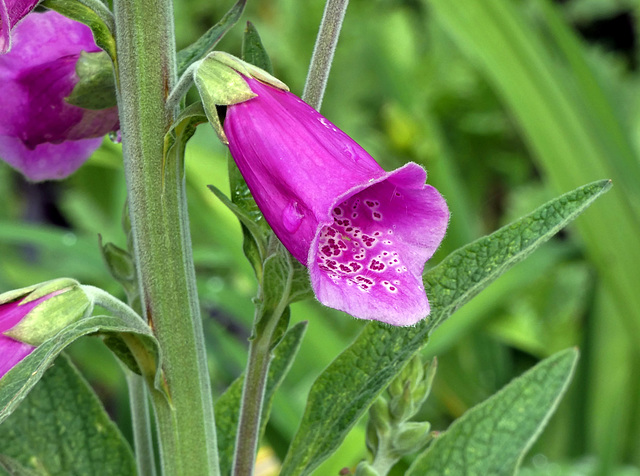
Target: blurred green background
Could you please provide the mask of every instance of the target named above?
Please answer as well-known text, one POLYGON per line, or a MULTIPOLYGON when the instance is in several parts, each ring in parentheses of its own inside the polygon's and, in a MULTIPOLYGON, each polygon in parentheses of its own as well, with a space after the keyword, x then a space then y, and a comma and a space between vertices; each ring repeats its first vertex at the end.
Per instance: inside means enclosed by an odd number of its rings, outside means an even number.
MULTIPOLYGON (((389 170, 411 160, 426 166, 430 183, 442 190, 453 213, 448 234, 429 266, 437 264, 446 254, 526 213, 555 196, 591 181, 611 177, 615 188, 561 234, 484 291, 435 332, 423 356, 439 355, 439 368, 433 392, 421 415, 439 430, 545 356, 574 345, 581 349, 580 366, 565 400, 524 463, 526 475, 639 475, 640 468, 640 163, 638 156, 640 117, 638 28, 640 5, 636 0, 369 0, 351 0, 321 112, 358 141, 389 170)), ((0 254, 0 292, 64 275, 124 297, 101 261, 97 236, 126 247, 121 218, 126 193, 121 167, 120 146, 108 141, 73 177, 61 183, 29 184, 5 165, 0 165, 0 254)), ((209 127, 201 126, 187 148, 187 176, 192 235, 214 392, 217 396, 243 370, 256 287, 251 269, 242 256, 240 226, 205 187, 211 183, 226 191, 226 152, 209 127)), ((297 360, 276 397, 264 444, 273 450, 273 458, 283 457, 303 410, 308 389, 317 375, 357 334, 364 323, 309 301, 293 305, 292 321, 309 320, 309 328, 297 360)), ((301 95, 324 1, 250 0, 242 20, 218 48, 239 55, 244 20, 254 22, 274 63, 275 74, 301 95)), ((119 366, 97 338, 84 338, 70 350, 125 433, 130 436, 126 390, 119 366)), ((177 48, 189 45, 231 7, 232 1, 176 0, 177 48)), ((363 421, 315 475, 335 475, 342 467, 354 467, 365 455, 363 421)))

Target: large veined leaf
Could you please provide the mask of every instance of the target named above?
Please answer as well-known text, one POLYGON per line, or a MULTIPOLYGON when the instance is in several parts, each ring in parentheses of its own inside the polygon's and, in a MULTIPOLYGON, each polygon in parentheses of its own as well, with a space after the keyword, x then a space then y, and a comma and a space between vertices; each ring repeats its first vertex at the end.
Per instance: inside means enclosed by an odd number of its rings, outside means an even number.
POLYGON ((135 462, 129 445, 106 413, 99 399, 66 357, 60 356, 46 373, 36 388, 31 392, 23 403, 0 427, 0 467, 4 467, 10 474, 25 474, 49 476, 86 475, 132 476, 136 474, 135 462))
POLYGON ((486 401, 474 407, 453 423, 445 433, 440 435, 430 447, 416 459, 407 472, 407 476, 434 476, 448 474, 463 476, 478 475, 506 476, 514 474, 522 459, 537 437, 556 408, 571 379, 578 355, 576 349, 569 349, 546 359, 524 374, 513 381, 486 401))
POLYGON ((612 186, 610 181, 603 180, 579 188, 547 203, 528 215, 456 251, 425 275, 425 287, 431 303, 431 315, 413 328, 395 328, 374 322, 367 324, 355 342, 335 359, 313 384, 300 426, 292 442, 282 468, 282 476, 308 474, 333 452, 360 417, 406 363, 427 341, 432 330, 447 319, 452 313, 511 267, 526 257, 568 223, 575 218, 612 186))

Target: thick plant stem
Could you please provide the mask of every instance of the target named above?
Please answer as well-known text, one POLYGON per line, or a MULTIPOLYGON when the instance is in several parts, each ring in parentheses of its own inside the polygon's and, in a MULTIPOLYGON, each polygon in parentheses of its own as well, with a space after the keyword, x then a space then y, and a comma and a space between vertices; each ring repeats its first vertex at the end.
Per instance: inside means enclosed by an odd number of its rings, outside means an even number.
POLYGON ((165 102, 176 81, 172 1, 168 0, 114 0, 119 79, 118 101, 131 225, 141 296, 143 316, 150 324, 161 346, 163 376, 169 396, 169 401, 152 393, 160 440, 163 475, 204 475, 217 474, 217 456, 213 408, 199 307, 197 297, 186 208, 183 171, 181 161, 163 157, 163 137, 174 119, 172 110, 166 111, 165 102))
POLYGON ((317 110, 320 110, 321 105, 335 51, 343 21, 348 4, 348 0, 327 0, 318 35, 316 41, 307 77, 302 99, 317 110))

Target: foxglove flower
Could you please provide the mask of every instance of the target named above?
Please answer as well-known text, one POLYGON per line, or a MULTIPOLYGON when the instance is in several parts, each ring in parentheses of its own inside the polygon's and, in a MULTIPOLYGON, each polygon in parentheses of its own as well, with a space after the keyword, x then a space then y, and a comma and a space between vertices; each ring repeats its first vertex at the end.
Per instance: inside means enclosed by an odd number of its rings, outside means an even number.
POLYGON ((39 0, 0 0, 0 54, 3 54, 9 51, 11 47, 11 32, 18 22, 34 9, 39 0))
POLYGON ((91 312, 92 303, 76 281, 69 279, 60 279, 13 291, 0 295, 0 378, 27 356, 41 343, 57 334, 61 329, 91 312))
POLYGON ((72 173, 100 146, 103 136, 118 127, 117 109, 89 110, 72 105, 65 101, 77 83, 76 65, 83 51, 88 53, 101 51, 95 44, 90 28, 50 10, 45 13, 32 13, 22 20, 13 31, 11 52, 0 56, 0 82, 3 88, 0 104, 0 157, 33 181, 64 178, 72 173))
POLYGON ((255 97, 228 106, 223 127, 231 153, 265 218, 281 241, 296 259, 308 267, 314 292, 320 302, 362 319, 376 320, 398 326, 412 325, 429 314, 429 306, 422 279, 425 263, 433 254, 444 237, 450 214, 444 199, 434 187, 425 184, 426 171, 417 164, 410 163, 392 172, 385 172, 365 150, 328 120, 293 94, 244 75, 243 79, 255 97))

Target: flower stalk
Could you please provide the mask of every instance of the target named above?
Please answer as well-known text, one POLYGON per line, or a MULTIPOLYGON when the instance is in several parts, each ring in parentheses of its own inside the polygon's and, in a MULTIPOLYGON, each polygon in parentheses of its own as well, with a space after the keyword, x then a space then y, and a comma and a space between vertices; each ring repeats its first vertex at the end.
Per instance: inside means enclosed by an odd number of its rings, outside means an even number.
POLYGON ((241 409, 237 436, 232 475, 237 476, 250 476, 254 474, 254 468, 262 417, 262 411, 267 378, 272 355, 271 349, 272 337, 286 305, 279 308, 274 312, 263 313, 263 309, 259 306, 256 311, 255 323, 265 318, 267 321, 261 332, 257 333, 250 343, 248 359, 242 395, 241 409))
POLYGON ((166 111, 166 100, 176 81, 176 67, 172 4, 171 0, 115 0, 114 5, 118 51, 127 52, 118 56, 119 72, 118 100, 131 224, 143 315, 152 327, 163 351, 162 369, 170 401, 154 396, 153 400, 159 431, 162 471, 166 475, 203 475, 218 474, 216 442, 212 400, 206 358, 202 326, 197 297, 185 198, 183 166, 182 161, 163 156, 163 138, 174 118, 174 110, 166 111))
POLYGON ((320 110, 321 104, 328 79, 342 24, 348 4, 348 0, 327 0, 318 35, 316 41, 304 89, 302 99, 317 110, 320 110))
POLYGON ((149 415, 148 397, 144 379, 127 369, 123 369, 126 375, 130 403, 132 424, 135 448, 136 464, 139 475, 157 476, 156 469, 153 445, 151 435, 151 427, 149 415))

